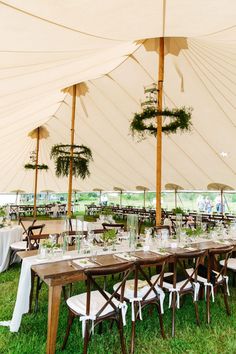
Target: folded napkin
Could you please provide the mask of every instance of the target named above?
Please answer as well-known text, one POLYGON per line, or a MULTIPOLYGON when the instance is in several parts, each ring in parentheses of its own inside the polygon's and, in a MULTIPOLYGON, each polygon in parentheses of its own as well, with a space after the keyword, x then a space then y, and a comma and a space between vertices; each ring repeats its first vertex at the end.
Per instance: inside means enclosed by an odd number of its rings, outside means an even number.
POLYGON ((192 251, 196 251, 198 249, 191 247, 184 247, 184 250, 192 251))
POLYGON ((77 265, 84 268, 85 267, 93 267, 98 265, 94 263, 87 258, 83 258, 81 259, 77 259, 72 261, 73 264, 76 265, 77 265))
POLYGON ((71 256, 69 255, 64 255, 61 257, 57 257, 45 258, 41 258, 39 254, 36 258, 37 262, 40 263, 46 263, 57 262, 59 261, 71 259, 71 256))
MULTIPOLYGON (((147 281, 143 280, 138 280, 137 289, 139 290, 149 285, 147 281)), ((134 290, 134 280, 130 280, 126 281, 126 287, 131 290, 134 290)))
POLYGON ((123 259, 130 261, 135 261, 136 259, 137 258, 133 256, 126 253, 118 253, 120 254, 115 254, 115 256, 120 258, 123 259))
POLYGON ((229 241, 221 240, 214 240, 214 243, 217 243, 225 245, 230 245, 230 242, 229 241))
POLYGON ((151 250, 152 253, 155 253, 159 255, 168 255, 171 254, 167 252, 162 250, 151 250))

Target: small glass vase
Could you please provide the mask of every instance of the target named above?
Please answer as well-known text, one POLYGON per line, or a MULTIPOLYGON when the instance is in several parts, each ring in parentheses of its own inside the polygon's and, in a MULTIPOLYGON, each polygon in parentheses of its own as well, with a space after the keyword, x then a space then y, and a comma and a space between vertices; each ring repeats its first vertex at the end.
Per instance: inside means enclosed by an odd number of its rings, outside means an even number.
POLYGON ((135 251, 136 243, 136 231, 132 229, 129 232, 129 247, 130 251, 135 251))

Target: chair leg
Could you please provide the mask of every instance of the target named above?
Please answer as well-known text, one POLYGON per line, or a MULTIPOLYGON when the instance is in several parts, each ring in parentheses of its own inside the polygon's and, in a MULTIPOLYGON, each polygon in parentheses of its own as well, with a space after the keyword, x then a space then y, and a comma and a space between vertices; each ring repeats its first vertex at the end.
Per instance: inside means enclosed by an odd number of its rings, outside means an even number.
POLYGON ((32 310, 32 306, 33 298, 34 288, 35 276, 36 276, 34 271, 31 270, 31 289, 30 294, 29 307, 29 311, 31 314, 32 310))
POLYGON ((123 324, 121 315, 120 314, 118 321, 117 319, 117 323, 119 331, 120 339, 122 354, 126 354, 127 350, 126 352, 126 346, 124 337, 123 328, 123 324))
POLYGON ((194 302, 195 312, 196 318, 196 322, 199 327, 200 324, 199 313, 198 306, 198 302, 196 301, 194 302))
POLYGON ((227 314, 229 317, 231 314, 228 301, 228 297, 226 285, 225 283, 223 286, 223 289, 224 301, 225 305, 227 314))
POLYGON ((90 336, 89 331, 89 321, 86 321, 85 328, 85 332, 84 343, 83 354, 87 354, 88 348, 88 344, 90 336))
POLYGON ((40 279, 37 275, 36 291, 35 299, 35 303, 34 312, 36 313, 38 310, 38 304, 39 296, 39 292, 41 288, 42 284, 40 281, 40 279))
POLYGON ((64 286, 62 287, 64 300, 66 303, 66 301, 70 296, 71 298, 72 290, 72 282, 71 284, 70 282, 69 287, 67 290, 66 286, 64 286))
POLYGON ((104 278, 103 289, 105 292, 107 283, 107 278, 105 275, 104 278))
POLYGON ((102 334, 103 327, 103 323, 101 321, 98 326, 99 326, 98 329, 99 336, 101 334, 102 334))
POLYGON ((130 354, 133 354, 134 353, 135 345, 135 332, 136 328, 137 312, 137 303, 135 302, 133 303, 134 309, 134 321, 130 322, 132 323, 131 334, 131 343, 130 354))
POLYGON ((172 337, 175 337, 175 319, 176 303, 176 294, 174 291, 172 294, 172 337))
POLYGON ((130 353, 132 354, 134 353, 135 341, 135 329, 136 321, 132 321, 132 325, 131 336, 131 346, 130 353))
POLYGON ((62 350, 64 350, 67 343, 67 342, 69 335, 71 327, 73 323, 73 321, 75 317, 75 315, 69 310, 68 318, 68 322, 66 331, 66 335, 65 335, 62 347, 62 350))
POLYGON ((206 293, 207 291, 206 296, 206 305, 207 319, 207 323, 210 324, 210 290, 208 286, 207 285, 206 293))
POLYGON ((161 311, 160 306, 157 302, 157 307, 159 319, 160 329, 162 338, 165 339, 166 337, 163 324, 163 317, 161 311))

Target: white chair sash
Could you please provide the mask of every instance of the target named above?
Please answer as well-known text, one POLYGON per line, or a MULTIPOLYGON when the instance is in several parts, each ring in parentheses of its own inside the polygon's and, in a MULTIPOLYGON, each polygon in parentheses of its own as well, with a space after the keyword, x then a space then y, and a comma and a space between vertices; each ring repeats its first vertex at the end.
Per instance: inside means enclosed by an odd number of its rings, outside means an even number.
POLYGON ((209 286, 211 290, 210 291, 210 295, 212 296, 212 300, 214 303, 214 287, 212 283, 206 282, 204 283, 205 293, 205 299, 206 301, 206 297, 207 287, 209 286))
POLYGON ((132 314, 132 320, 134 323, 135 319, 134 303, 134 302, 138 302, 138 303, 139 308, 138 313, 141 321, 142 319, 142 310, 141 305, 142 297, 136 297, 129 299, 129 300, 131 304, 132 314))
POLYGON ((194 287, 194 302, 198 301, 198 297, 200 288, 200 283, 196 282, 193 282, 192 284, 194 287))
POLYGON ((86 321, 91 320, 92 322, 92 334, 94 334, 94 321, 96 320, 96 316, 94 315, 83 315, 85 316, 80 316, 80 320, 82 323, 82 337, 84 338, 85 335, 86 321))
POLYGON ((172 293, 176 292, 177 298, 177 307, 179 310, 180 304, 180 300, 179 289, 175 288, 170 288, 169 291, 169 308, 171 307, 172 301, 172 293))
POLYGON ((122 320, 124 327, 126 324, 126 315, 128 306, 127 306, 126 302, 121 303, 120 301, 119 307, 121 310, 122 320))
POLYGON ((225 279, 227 291, 227 295, 230 296, 229 287, 229 277, 227 276, 223 276, 224 280, 225 279))
POLYGON ((164 312, 164 303, 165 295, 164 291, 162 291, 158 292, 158 293, 160 297, 160 306, 161 314, 165 313, 164 312))

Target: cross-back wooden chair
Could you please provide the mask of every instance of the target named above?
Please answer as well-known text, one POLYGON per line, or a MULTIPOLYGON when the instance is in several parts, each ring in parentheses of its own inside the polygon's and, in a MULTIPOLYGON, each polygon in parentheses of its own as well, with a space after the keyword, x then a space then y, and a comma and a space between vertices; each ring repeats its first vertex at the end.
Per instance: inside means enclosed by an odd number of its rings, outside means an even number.
MULTIPOLYGON (((232 253, 233 246, 226 246, 218 248, 208 250, 207 266, 201 265, 198 272, 197 281, 205 288, 205 292, 207 315, 207 323, 210 323, 211 318, 210 313, 210 298, 214 303, 215 293, 218 287, 221 287, 223 292, 225 306, 227 315, 230 315, 230 310, 228 302, 229 290, 227 270, 228 261, 232 253), (218 258, 223 258, 221 257, 225 258, 220 262, 218 258)), ((186 270, 189 272, 190 270, 186 270)))
POLYGON ((36 233, 38 234, 36 235, 41 235, 43 230, 45 226, 45 224, 40 224, 42 225, 33 225, 29 226, 27 230, 27 234, 24 240, 13 243, 10 245, 11 249, 11 257, 10 264, 11 264, 15 262, 19 262, 19 257, 17 256, 17 252, 19 251, 23 251, 28 249, 28 237, 29 235, 33 235, 36 233))
POLYGON ((171 236, 171 227, 168 225, 161 225, 159 226, 154 226, 153 228, 153 232, 156 233, 161 233, 163 229, 164 230, 167 230, 169 237, 171 236))
MULTIPOLYGON (((40 249, 39 248, 40 242, 43 240, 48 239, 50 238, 50 234, 43 234, 41 233, 36 235, 29 233, 27 236, 27 249, 32 250, 40 249)), ((55 242, 58 243, 59 234, 52 234, 55 235, 55 242)))
MULTIPOLYGON (((162 280, 164 272, 164 268, 167 260, 169 256, 156 257, 145 259, 138 259, 133 263, 135 264, 134 279, 131 279, 126 282, 124 293, 124 299, 127 303, 131 303, 132 323, 131 344, 130 353, 134 353, 135 345, 135 334, 136 324, 137 320, 142 320, 142 309, 148 305, 156 305, 158 313, 161 334, 164 339, 165 336, 162 317, 163 311, 163 305, 165 294, 162 288, 162 280), (157 266, 162 269, 155 279, 151 279, 150 273, 146 270, 153 266, 157 266)), ((118 283, 114 285, 114 289, 121 285, 118 283)), ((117 293, 120 295, 120 292, 117 293)))
POLYGON ((29 217, 27 218, 28 217, 21 218, 23 217, 19 218, 18 223, 18 224, 22 226, 23 230, 23 235, 26 234, 27 236, 28 232, 29 227, 35 226, 33 225, 36 223, 37 219, 34 219, 29 217), (25 222, 28 222, 29 220, 31 224, 27 227, 26 228, 25 222))
POLYGON ((106 230, 115 229, 117 231, 124 231, 124 229, 125 225, 121 223, 102 223, 103 229, 106 230))
POLYGON ((200 263, 205 256, 206 253, 204 249, 199 251, 194 251, 179 253, 174 255, 173 268, 173 274, 164 276, 163 281, 163 287, 169 294, 169 305, 172 309, 172 337, 176 336, 175 335, 175 324, 176 306, 179 310, 180 306, 180 298, 184 295, 191 294, 193 298, 193 301, 195 309, 196 321, 197 325, 201 324, 199 320, 198 303, 198 296, 200 285, 197 280, 197 274, 200 263), (185 261, 189 262, 190 260, 193 264, 192 271, 188 273, 185 268, 185 261))
MULTIPOLYGON (((48 239, 50 238, 50 234, 39 234, 35 235, 31 233, 28 233, 27 238, 27 249, 31 250, 35 250, 39 249, 40 243, 43 240, 48 239)), ((36 276, 35 304, 34 308, 34 312, 37 312, 38 308, 38 305, 39 293, 43 283, 44 282, 40 280, 40 277, 36 276)), ((30 311, 31 313, 33 299, 34 283, 35 279, 35 275, 36 274, 32 273, 31 280, 31 285, 30 304, 30 311)), ((54 234, 55 236, 55 242, 58 243, 59 234, 54 234)))
POLYGON ((83 353, 87 353, 89 341, 96 325, 101 323, 105 320, 115 320, 119 330, 122 353, 126 353, 126 347, 123 332, 123 325, 125 325, 125 319, 127 307, 126 303, 124 301, 124 290, 126 281, 132 271, 133 271, 134 267, 133 263, 129 262, 130 263, 122 263, 119 265, 95 268, 91 268, 84 271, 87 279, 87 292, 73 296, 66 300, 69 309, 68 324, 62 348, 63 350, 65 348, 73 321, 75 317, 80 317, 80 321, 82 322, 82 333, 84 341, 83 353), (96 278, 117 274, 122 272, 124 273, 123 279, 118 288, 112 293, 110 293, 102 289, 102 288, 96 278), (117 300, 118 291, 120 291, 120 299, 117 300), (93 286, 96 290, 92 290, 93 286))

